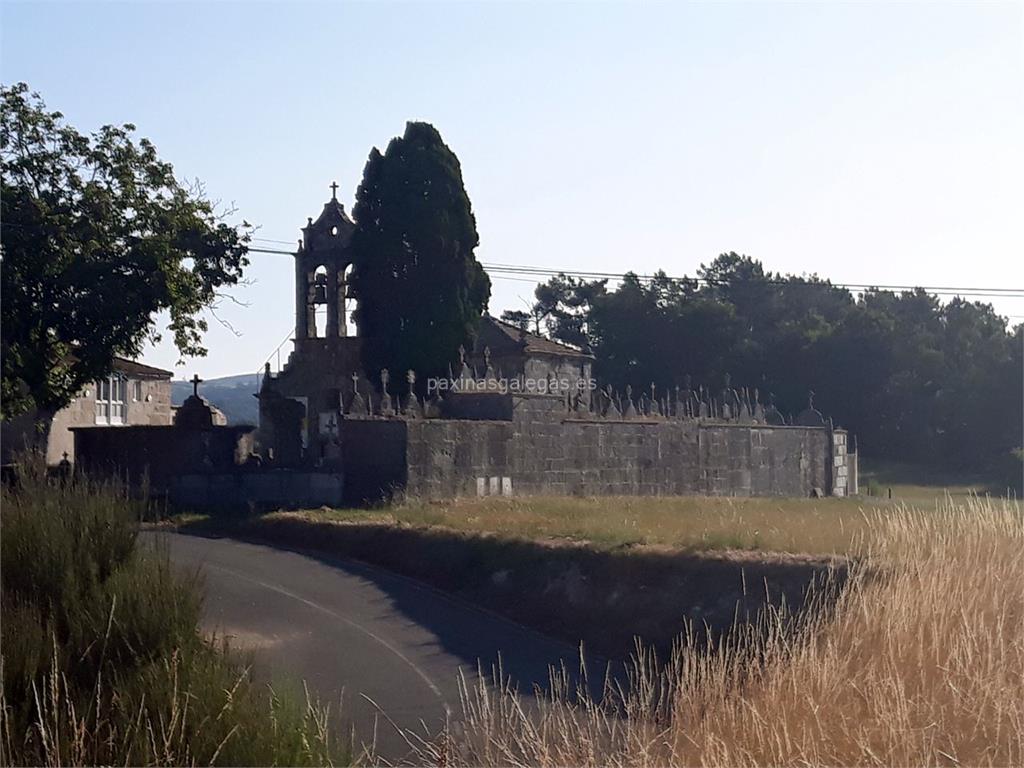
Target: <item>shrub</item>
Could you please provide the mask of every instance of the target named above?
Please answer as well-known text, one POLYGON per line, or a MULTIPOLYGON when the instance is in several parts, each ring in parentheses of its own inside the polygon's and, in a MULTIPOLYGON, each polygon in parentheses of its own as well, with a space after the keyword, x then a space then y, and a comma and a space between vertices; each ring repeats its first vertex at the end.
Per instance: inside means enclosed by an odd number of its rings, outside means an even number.
POLYGON ((0 763, 34 765, 154 764, 327 764, 335 757, 325 711, 310 702, 303 705, 283 698, 253 681, 248 669, 225 647, 204 639, 198 632, 201 595, 198 575, 175 572, 165 551, 136 546, 137 522, 144 506, 116 486, 47 480, 44 473, 27 469, 15 488, 3 490, 0 548, 2 603, 0 718, 0 763))

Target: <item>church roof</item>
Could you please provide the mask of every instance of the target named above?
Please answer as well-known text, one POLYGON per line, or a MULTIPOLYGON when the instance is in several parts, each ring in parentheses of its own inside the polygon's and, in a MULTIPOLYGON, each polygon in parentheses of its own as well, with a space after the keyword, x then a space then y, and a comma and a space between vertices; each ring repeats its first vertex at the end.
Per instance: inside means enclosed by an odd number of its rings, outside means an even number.
POLYGON ((119 357, 114 357, 113 364, 113 369, 130 377, 147 378, 163 378, 168 379, 172 377, 172 372, 162 369, 144 364, 137 361, 119 357))
POLYGON ((551 355, 563 357, 592 358, 592 354, 534 333, 527 332, 523 333, 518 327, 485 314, 480 323, 478 345, 490 347, 493 354, 499 355, 521 350, 527 353, 551 355), (525 346, 520 342, 525 341, 525 346))

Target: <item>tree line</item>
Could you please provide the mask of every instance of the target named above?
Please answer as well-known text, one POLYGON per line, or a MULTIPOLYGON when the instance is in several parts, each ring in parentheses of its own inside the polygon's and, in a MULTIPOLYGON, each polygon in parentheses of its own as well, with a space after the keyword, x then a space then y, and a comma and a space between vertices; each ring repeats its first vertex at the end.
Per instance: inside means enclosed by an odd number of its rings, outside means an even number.
POLYGON ((656 385, 662 391, 682 383, 686 376, 716 391, 729 373, 735 385, 758 389, 763 399, 773 394, 780 410, 796 413, 807 405, 809 389, 815 393, 815 406, 855 435, 863 452, 875 458, 1019 475, 1022 420, 1024 324, 1013 327, 988 304, 956 298, 946 304, 922 289, 900 292, 869 290, 857 295, 824 279, 772 273, 757 259, 729 252, 700 267, 695 278, 674 279, 660 272, 647 281, 630 272, 613 291, 604 280, 591 281, 562 274, 537 287, 531 312, 505 312, 502 319, 593 351, 596 378, 615 387, 656 385))

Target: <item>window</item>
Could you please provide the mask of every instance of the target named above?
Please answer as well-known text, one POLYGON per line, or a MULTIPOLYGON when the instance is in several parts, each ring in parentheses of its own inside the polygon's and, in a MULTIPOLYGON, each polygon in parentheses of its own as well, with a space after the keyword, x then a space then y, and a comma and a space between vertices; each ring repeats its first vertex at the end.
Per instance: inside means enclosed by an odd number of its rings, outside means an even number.
POLYGON ((119 425, 126 423, 126 415, 127 379, 119 374, 114 374, 96 383, 97 396, 96 401, 96 424, 119 425))
POLYGON ((133 394, 132 396, 133 402, 141 402, 143 398, 142 391, 141 380, 133 380, 132 383, 132 390, 133 394))

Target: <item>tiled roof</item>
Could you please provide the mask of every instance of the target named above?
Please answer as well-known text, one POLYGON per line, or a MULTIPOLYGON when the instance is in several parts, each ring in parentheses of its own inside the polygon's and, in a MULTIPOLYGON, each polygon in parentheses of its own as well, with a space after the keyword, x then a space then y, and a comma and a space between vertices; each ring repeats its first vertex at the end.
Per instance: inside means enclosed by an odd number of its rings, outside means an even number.
POLYGON ((169 371, 140 363, 136 361, 119 357, 115 357, 113 363, 114 370, 125 374, 130 377, 149 378, 163 378, 170 379, 173 374, 169 371))
MULTIPOLYGON (((516 326, 489 316, 484 316, 480 328, 480 344, 490 346, 493 354, 501 354, 520 347, 520 340, 523 335, 520 329, 516 326)), ((525 351, 529 353, 546 354, 567 357, 591 358, 592 355, 569 345, 560 343, 534 333, 525 332, 525 351)))

